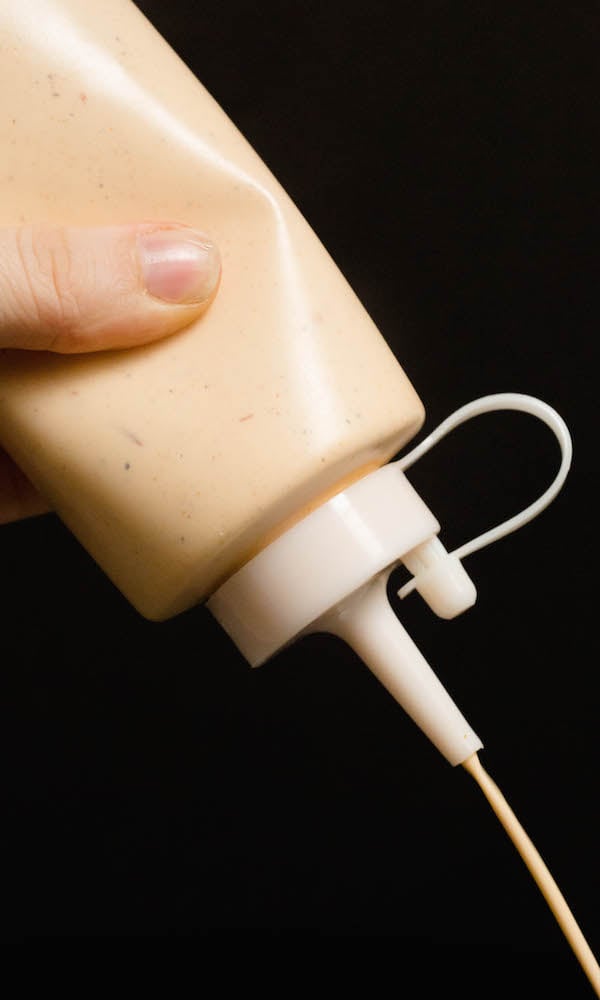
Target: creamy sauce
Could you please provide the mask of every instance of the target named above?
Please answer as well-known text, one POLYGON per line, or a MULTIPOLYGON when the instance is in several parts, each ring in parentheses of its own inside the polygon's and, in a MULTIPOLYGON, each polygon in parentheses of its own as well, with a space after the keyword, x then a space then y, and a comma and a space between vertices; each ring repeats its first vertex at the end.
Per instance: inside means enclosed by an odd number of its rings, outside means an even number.
POLYGON ((476 753, 463 762, 463 766, 479 785, 499 820, 522 858, 540 890, 592 986, 596 994, 600 998, 600 968, 569 907, 545 863, 529 837, 519 822, 500 790, 484 769, 476 753))

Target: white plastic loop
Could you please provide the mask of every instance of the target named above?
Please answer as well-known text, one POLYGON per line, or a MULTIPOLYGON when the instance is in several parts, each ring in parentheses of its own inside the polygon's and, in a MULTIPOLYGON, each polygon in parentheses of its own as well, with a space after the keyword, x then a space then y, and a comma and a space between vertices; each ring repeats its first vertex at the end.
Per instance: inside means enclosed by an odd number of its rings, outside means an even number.
MULTIPOLYGON (((549 405, 532 396, 515 393, 501 393, 484 396, 461 407, 447 418, 417 446, 395 464, 404 472, 452 430, 473 417, 483 413, 504 410, 515 410, 531 414, 546 424, 554 433, 560 446, 562 458, 558 473, 551 484, 540 497, 519 513, 454 550, 451 555, 462 558, 490 544, 520 528, 534 518, 552 502, 564 484, 572 460, 572 441, 568 428, 561 416, 549 405)), ((406 597, 415 587, 414 577, 397 592, 400 598, 406 597)))

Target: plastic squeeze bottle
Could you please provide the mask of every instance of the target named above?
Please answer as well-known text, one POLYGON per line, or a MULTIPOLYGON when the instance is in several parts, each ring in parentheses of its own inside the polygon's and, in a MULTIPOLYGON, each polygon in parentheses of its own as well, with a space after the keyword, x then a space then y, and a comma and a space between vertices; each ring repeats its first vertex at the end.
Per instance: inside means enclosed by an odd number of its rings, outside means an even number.
MULTIPOLYGON (((394 355, 312 230, 259 158, 205 90, 129 0, 108 0, 99 11, 83 0, 9 0, 1 7, 0 26, 5 41, 0 70, 2 93, 11 93, 11 115, 2 119, 0 138, 8 183, 0 187, 0 223, 41 221, 91 224, 138 217, 175 218, 206 229, 222 251, 221 289, 207 314, 177 335, 135 350, 69 357, 6 349, 0 357, 0 437, 3 445, 126 597, 146 618, 164 619, 205 600, 253 665, 261 662, 342 600, 418 546, 447 570, 448 599, 462 609, 475 601, 475 591, 457 560, 440 560, 439 525, 396 466, 382 467, 421 428, 424 408, 394 355), (281 551, 286 580, 304 580, 308 593, 290 595, 279 608, 281 551), (314 561, 299 573, 298 553, 286 551, 293 544, 314 561), (280 567, 261 575, 265 554, 280 567), (252 582, 238 572, 251 566, 252 582), (239 588, 255 597, 250 606, 239 588), (258 649, 247 640, 259 634, 258 649)), ((431 673, 418 661, 434 697, 418 718, 454 764, 482 745, 431 673)))
MULTIPOLYGON (((349 642, 451 763, 472 766, 482 744, 392 612, 385 592, 391 569, 402 561, 413 575, 412 584, 439 615, 450 618, 474 604, 476 592, 456 553, 448 554, 438 536, 441 525, 409 484, 400 461, 387 464, 421 428, 424 408, 398 362, 331 258, 282 188, 225 114, 130 0, 27 0, 4 0, 0 7, 0 89, 10 97, 10 113, 0 117, 3 183, 0 187, 0 224, 51 222, 90 225, 145 218, 174 219, 206 230, 222 252, 222 285, 209 311, 183 331, 156 344, 81 357, 8 350, 0 352, 0 442, 140 614, 160 621, 204 601, 254 666, 309 630, 329 630, 349 642)), ((545 409, 540 414, 562 437, 565 473, 567 431, 545 409)), ((506 399, 486 404, 535 409, 545 405, 506 399)))

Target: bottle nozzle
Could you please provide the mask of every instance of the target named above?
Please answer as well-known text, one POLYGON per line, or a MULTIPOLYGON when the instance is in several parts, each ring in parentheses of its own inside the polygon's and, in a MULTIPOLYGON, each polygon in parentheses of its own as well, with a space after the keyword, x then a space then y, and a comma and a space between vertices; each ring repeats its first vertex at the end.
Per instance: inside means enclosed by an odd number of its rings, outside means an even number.
POLYGON ((470 726, 393 611, 387 597, 387 572, 383 572, 328 613, 316 624, 321 629, 336 635, 348 643, 407 713, 452 765, 460 764, 484 745, 470 726))

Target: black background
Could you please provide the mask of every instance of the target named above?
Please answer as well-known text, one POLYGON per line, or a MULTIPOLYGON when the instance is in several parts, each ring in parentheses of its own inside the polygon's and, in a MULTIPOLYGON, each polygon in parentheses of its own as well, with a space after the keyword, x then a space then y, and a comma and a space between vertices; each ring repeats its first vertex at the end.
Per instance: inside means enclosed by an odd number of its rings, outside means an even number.
MULTIPOLYGON (((549 864, 596 952, 600 951, 598 842, 600 836, 597 631, 596 332, 598 324, 596 194, 599 11, 597 5, 409 3, 276 2, 140 0, 139 5, 213 94, 289 191, 371 313, 427 406, 427 432, 459 405, 488 392, 517 391, 537 395, 558 409, 572 429, 573 469, 559 498, 532 525, 466 560, 480 593, 476 607, 452 623, 438 621, 414 595, 401 608, 402 619, 487 746, 482 756, 549 864)), ((248 933, 391 937, 395 960, 421 953, 456 962, 448 983, 467 985, 473 949, 527 986, 565 983, 565 996, 589 996, 591 991, 530 877, 467 774, 446 764, 349 650, 327 636, 309 638, 253 672, 201 608, 159 626, 140 619, 52 514, 1 529, 5 585, 2 684, 4 907, 17 935, 210 935, 248 933)), ((544 489, 558 466, 558 449, 549 431, 528 416, 483 416, 447 438, 409 476, 437 514, 450 549, 519 509, 544 489)))

